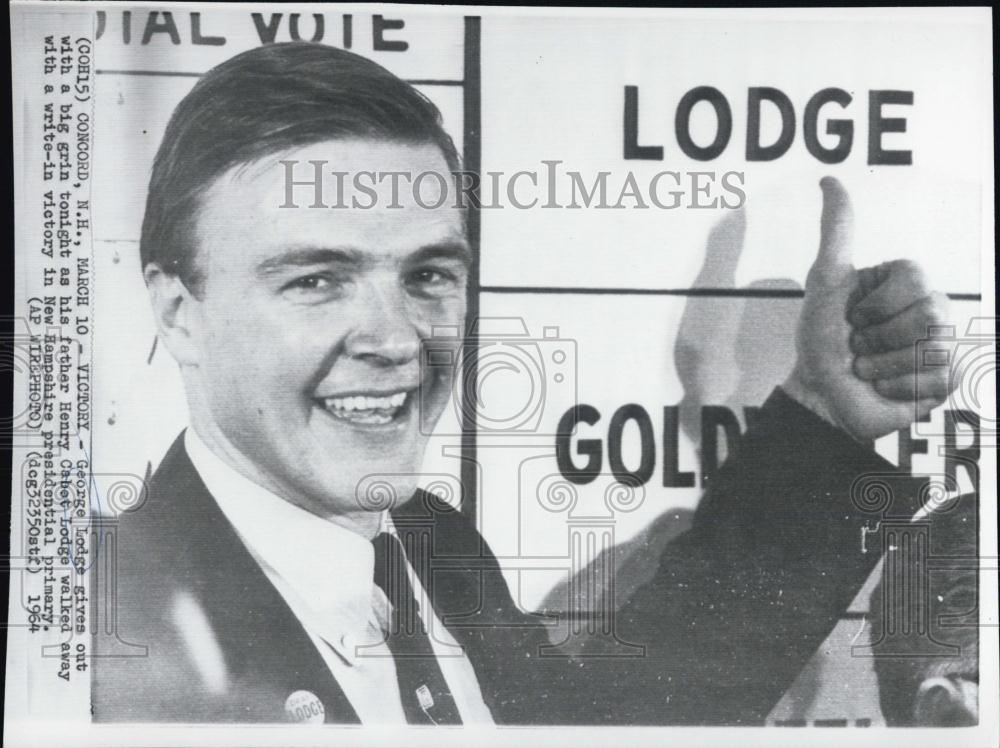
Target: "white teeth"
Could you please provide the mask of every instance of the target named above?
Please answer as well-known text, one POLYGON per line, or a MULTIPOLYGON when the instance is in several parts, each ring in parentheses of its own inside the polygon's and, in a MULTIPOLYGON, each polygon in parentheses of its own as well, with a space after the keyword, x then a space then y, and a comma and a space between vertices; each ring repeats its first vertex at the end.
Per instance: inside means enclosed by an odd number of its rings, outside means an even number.
POLYGON ((361 423, 373 423, 380 424, 389 423, 397 414, 398 410, 406 401, 408 392, 399 392, 390 396, 378 397, 372 397, 360 395, 336 398, 326 398, 323 402, 327 410, 337 416, 361 423))

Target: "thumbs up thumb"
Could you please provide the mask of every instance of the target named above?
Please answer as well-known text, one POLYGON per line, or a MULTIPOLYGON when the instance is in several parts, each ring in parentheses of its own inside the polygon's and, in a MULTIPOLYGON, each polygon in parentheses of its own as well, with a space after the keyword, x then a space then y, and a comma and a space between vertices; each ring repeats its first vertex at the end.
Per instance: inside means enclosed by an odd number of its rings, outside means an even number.
POLYGON ((844 281, 846 277, 853 272, 852 257, 853 211, 849 195, 839 180, 828 175, 820 180, 823 199, 820 227, 820 240, 818 254, 809 274, 808 284, 835 285, 844 281))

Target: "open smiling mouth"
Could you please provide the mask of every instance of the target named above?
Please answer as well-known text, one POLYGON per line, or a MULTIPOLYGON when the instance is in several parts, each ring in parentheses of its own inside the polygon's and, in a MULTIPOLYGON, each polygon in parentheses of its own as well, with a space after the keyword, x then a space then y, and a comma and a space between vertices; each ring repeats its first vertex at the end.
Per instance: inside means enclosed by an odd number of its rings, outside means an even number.
POLYGON ((377 394, 359 394, 325 398, 320 398, 318 402, 326 412, 338 420, 353 424, 369 426, 385 426, 401 420, 408 414, 417 389, 377 394))

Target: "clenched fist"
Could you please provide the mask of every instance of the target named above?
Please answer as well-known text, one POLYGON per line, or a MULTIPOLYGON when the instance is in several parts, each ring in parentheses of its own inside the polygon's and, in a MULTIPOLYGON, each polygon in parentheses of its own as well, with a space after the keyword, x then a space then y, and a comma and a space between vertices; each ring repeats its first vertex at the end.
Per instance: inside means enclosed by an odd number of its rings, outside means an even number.
MULTIPOLYGON (((798 401, 860 441, 869 441, 905 427, 943 402, 954 387, 947 366, 928 366, 918 358, 917 342, 929 338, 935 329, 948 321, 947 296, 932 291, 922 270, 910 260, 899 260, 856 271, 851 261, 853 217, 849 195, 838 180, 827 176, 819 182, 823 195, 819 252, 806 280, 805 299, 797 330, 797 361, 784 389, 798 401)), ((930 344, 945 356, 949 345, 944 340, 930 344)))

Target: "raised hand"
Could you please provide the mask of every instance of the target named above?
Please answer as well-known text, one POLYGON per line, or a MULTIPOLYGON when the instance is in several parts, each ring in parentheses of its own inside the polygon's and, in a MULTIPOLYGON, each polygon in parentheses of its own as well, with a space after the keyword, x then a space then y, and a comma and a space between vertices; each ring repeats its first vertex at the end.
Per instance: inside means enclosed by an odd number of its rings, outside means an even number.
MULTIPOLYGON (((927 338, 935 326, 945 325, 948 315, 946 296, 931 291, 925 275, 916 264, 905 259, 858 271, 852 265, 853 215, 849 195, 838 180, 827 176, 819 182, 823 193, 819 253, 807 277, 805 299, 796 335, 797 361, 784 389, 798 401, 860 441, 869 441, 907 426, 944 401, 954 386, 947 366, 930 366, 918 357, 917 342, 927 338)), ((941 341, 933 344, 944 353, 948 343, 941 341)))

